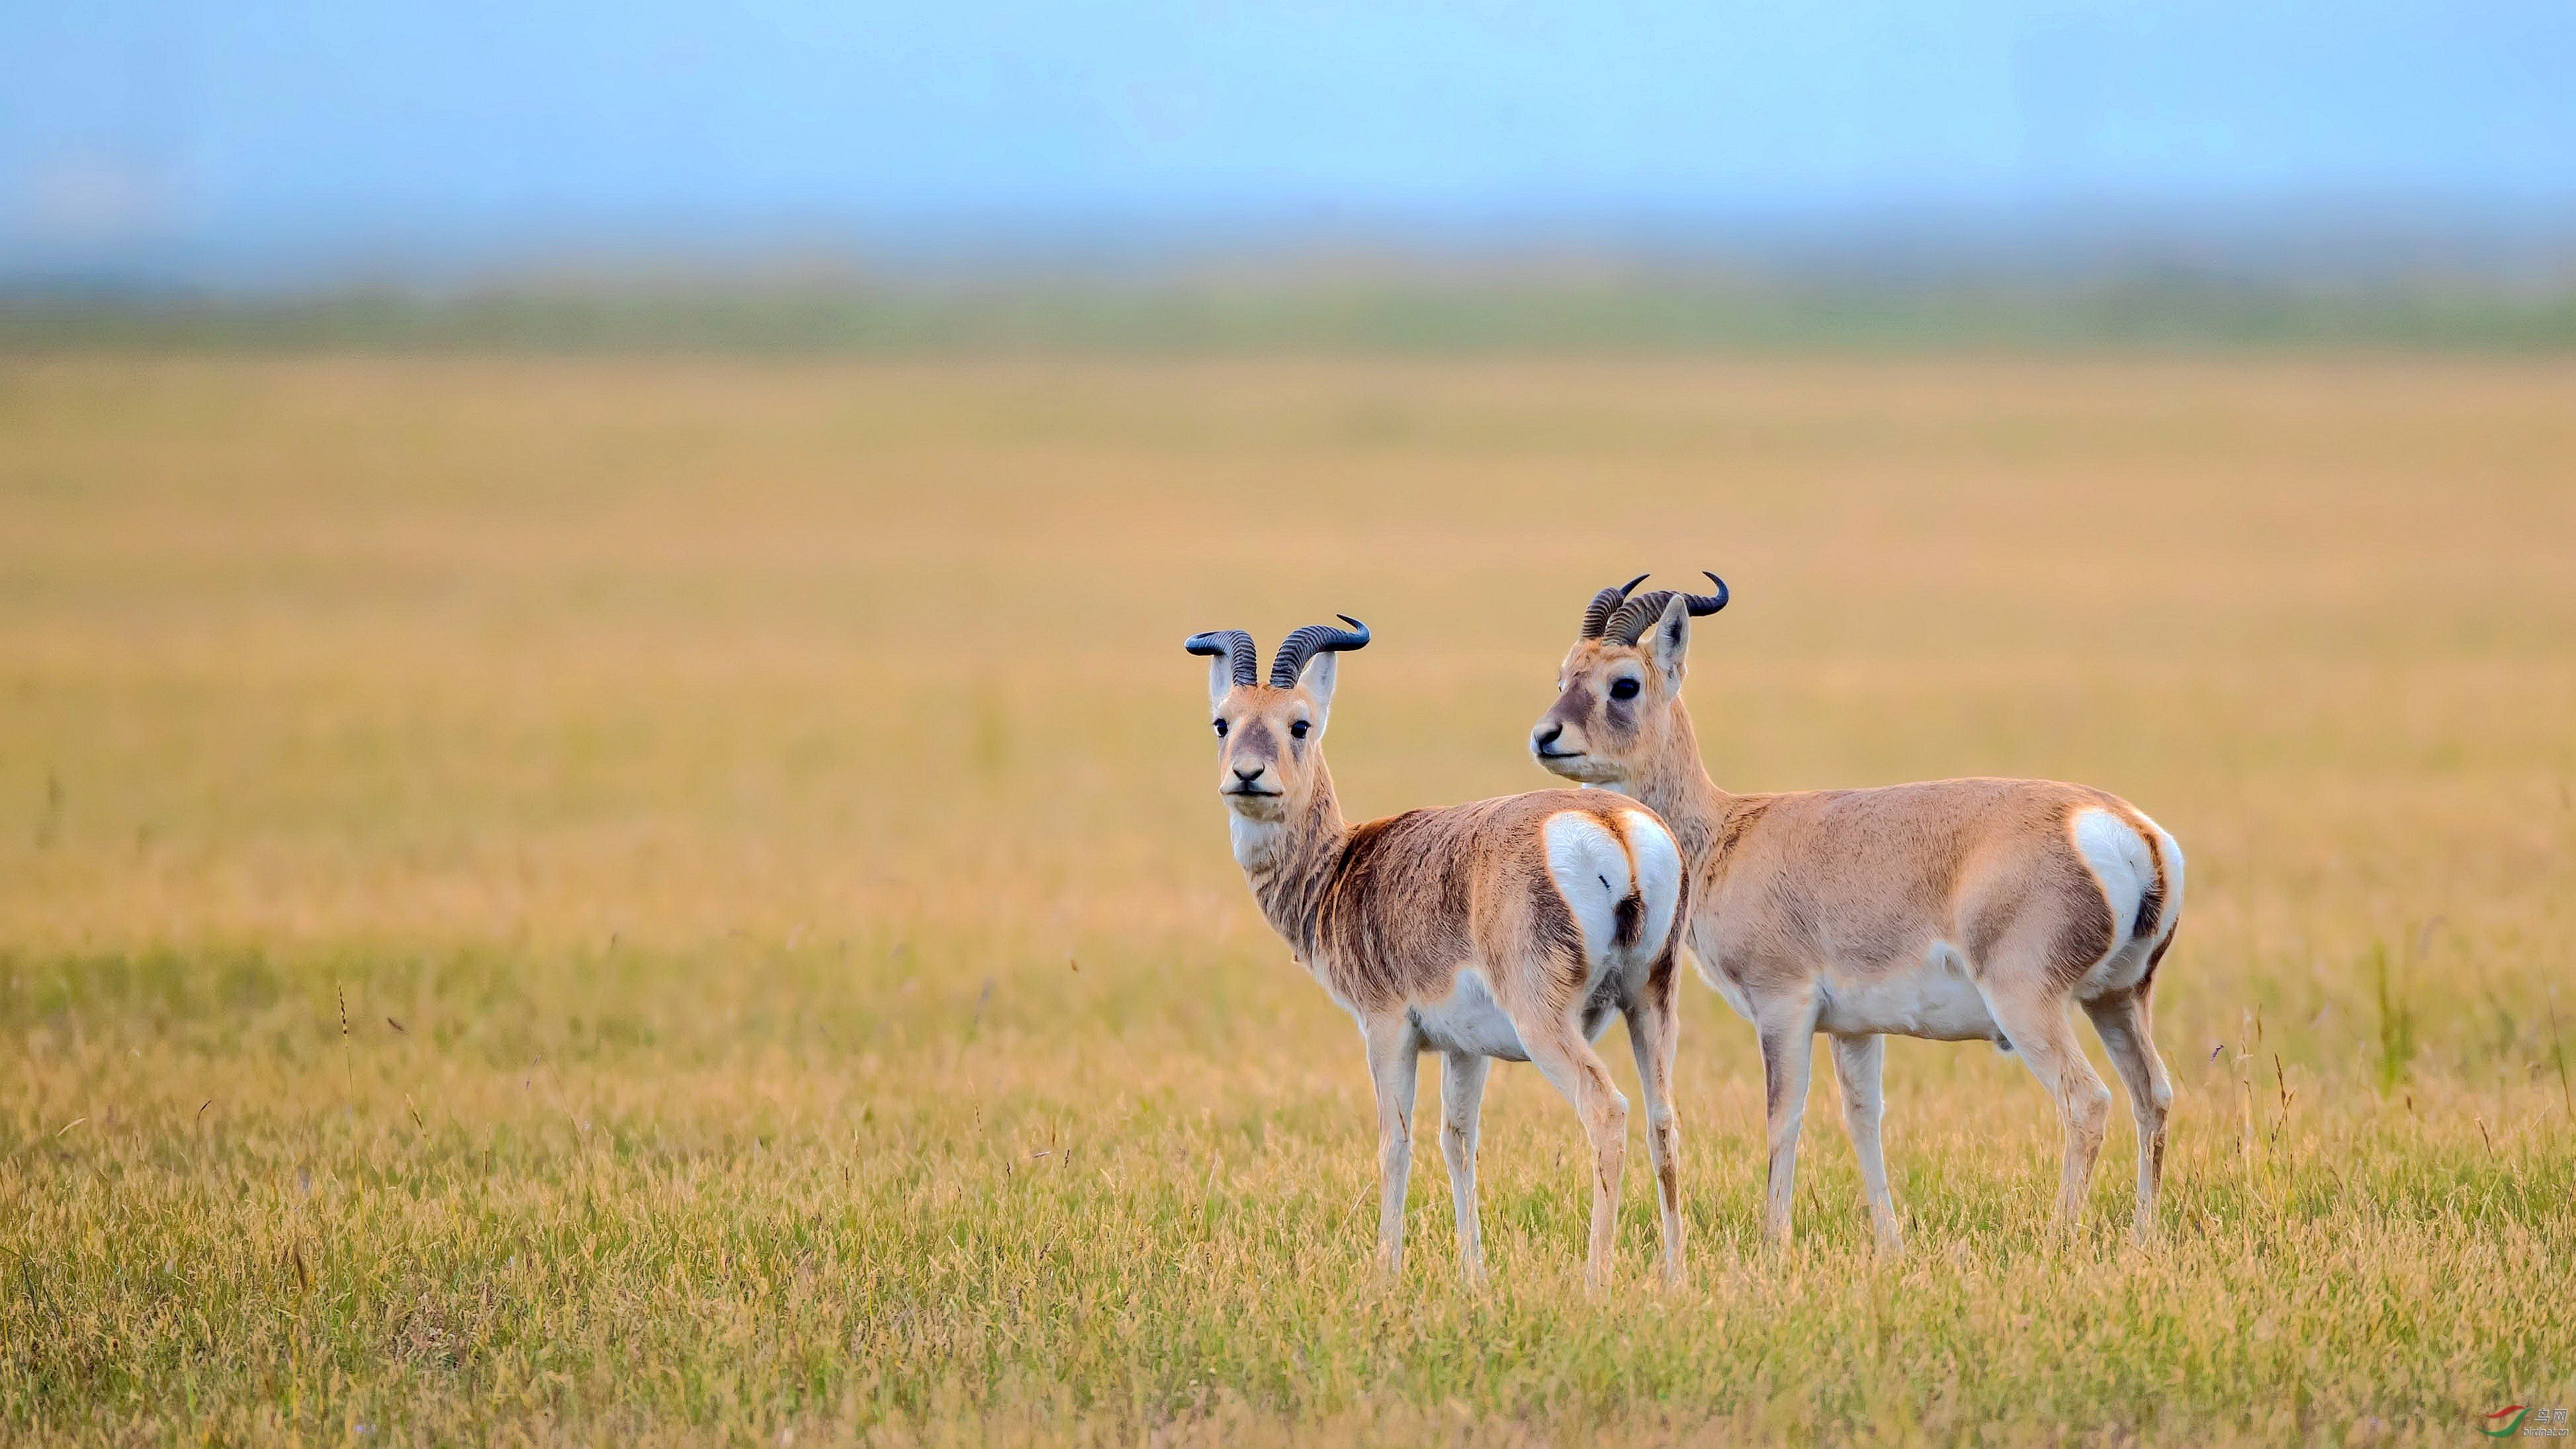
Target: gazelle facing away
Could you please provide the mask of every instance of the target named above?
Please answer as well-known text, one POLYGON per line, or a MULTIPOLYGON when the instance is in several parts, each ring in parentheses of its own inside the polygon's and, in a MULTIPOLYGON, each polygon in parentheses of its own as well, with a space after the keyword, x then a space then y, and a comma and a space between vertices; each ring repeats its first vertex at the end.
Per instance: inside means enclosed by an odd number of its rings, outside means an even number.
POLYGON ((1544 768, 1571 779, 1610 787, 1655 808, 1678 836, 1690 873, 1688 937, 1704 977, 1757 1029, 1766 1075, 1769 1156, 1766 1228, 1777 1241, 1788 1239, 1796 1147, 1816 1033, 1830 1035, 1845 1113, 1878 1235, 1891 1250, 1902 1242, 1881 1153, 1883 1034, 1991 1042, 2018 1053, 2056 1100, 2066 1131, 2057 1221, 2071 1232, 2105 1132, 2110 1096, 2068 1023, 2070 1000, 2089 1015, 2130 1097, 2140 1139, 2134 1231, 2143 1239, 2152 1227, 2171 1086, 2151 1039, 2149 992, 2182 913, 2184 860, 2173 838, 2123 799, 2083 786, 2036 780, 1960 779, 1868 789, 1736 795, 1717 788, 1705 770, 1681 692, 1691 619, 1723 608, 1728 589, 1706 596, 1660 591, 1629 597, 1641 578, 1596 594, 1559 675, 1559 699, 1536 724, 1530 746, 1544 768))
POLYGON ((1250 635, 1237 629, 1193 635, 1187 650, 1211 657, 1210 695, 1234 853, 1266 917, 1300 962, 1358 1022, 1376 1092, 1381 1136, 1380 1262, 1390 1275, 1399 1269, 1418 1057, 1426 1049, 1444 1057, 1442 1147, 1450 1177, 1464 1274, 1482 1274, 1474 1167, 1480 1103, 1491 1058, 1531 1061, 1578 1109, 1591 1149, 1593 1199, 1587 1278, 1596 1289, 1608 1282, 1628 1109, 1592 1046, 1614 1010, 1624 1016, 1642 1084, 1660 1196, 1666 1277, 1682 1274, 1677 1129, 1670 1103, 1683 873, 1674 836, 1645 808, 1597 793, 1555 789, 1346 825, 1321 748, 1336 679, 1336 653, 1365 646, 1367 628, 1343 616, 1350 630, 1308 625, 1284 640, 1263 684, 1250 635))

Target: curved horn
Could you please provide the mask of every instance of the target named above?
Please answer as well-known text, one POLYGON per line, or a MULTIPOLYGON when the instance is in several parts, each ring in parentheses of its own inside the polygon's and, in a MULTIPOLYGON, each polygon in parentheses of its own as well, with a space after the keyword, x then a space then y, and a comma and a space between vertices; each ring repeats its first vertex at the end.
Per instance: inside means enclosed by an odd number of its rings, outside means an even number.
MULTIPOLYGON (((1619 608, 1606 625, 1606 635, 1617 642, 1632 645, 1661 614, 1675 595, 1675 591, 1657 590, 1632 597, 1619 608)), ((1716 593, 1707 596, 1682 594, 1690 617, 1702 617, 1723 610, 1730 597, 1729 587, 1711 571, 1704 574, 1716 587, 1716 593)))
POLYGON ((1248 632, 1238 629, 1201 632, 1185 640, 1185 650, 1192 655, 1209 656, 1226 655, 1232 681, 1235 685, 1248 686, 1255 684, 1258 663, 1256 646, 1248 632))
POLYGON ((1610 615, 1648 575, 1641 574, 1624 585, 1605 587, 1595 595, 1584 610, 1579 638, 1602 637, 1610 615))
POLYGON ((1346 615, 1338 615, 1350 628, 1346 630, 1322 625, 1309 625, 1298 629, 1283 641, 1274 659, 1269 681, 1272 688, 1285 688, 1294 685, 1308 660, 1317 653, 1357 650, 1370 642, 1371 634, 1365 624, 1346 615))

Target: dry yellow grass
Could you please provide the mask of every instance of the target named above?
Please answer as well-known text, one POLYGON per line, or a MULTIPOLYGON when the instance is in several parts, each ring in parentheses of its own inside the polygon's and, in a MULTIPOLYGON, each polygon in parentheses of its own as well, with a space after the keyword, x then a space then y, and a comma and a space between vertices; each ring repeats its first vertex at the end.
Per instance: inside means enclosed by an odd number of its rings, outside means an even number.
POLYGON ((2458 1443, 2498 1404, 2576 1402, 2576 970, 2576 365, 2455 361, 834 363, 86 359, 0 364, 0 1438, 174 1441, 1052 1439, 1727 1438, 2458 1443), (2126 1245, 2128 1123, 2119 1115, 2082 1242, 2043 1247, 2056 1135, 2044 1097, 2009 1057, 1915 1042, 1890 1051, 1890 1159, 1915 1251, 1877 1264, 1822 1080, 1790 1254, 1757 1246, 1759 1087, 1749 1032, 1700 987, 1687 997, 1681 1084, 1696 1272, 1687 1292, 1653 1290, 1647 1185, 1632 1172, 1617 1299, 1584 1302, 1572 1115, 1524 1069, 1498 1072, 1484 1149, 1492 1290, 1455 1288, 1440 1174, 1417 1172, 1406 1278, 1368 1282, 1373 1123, 1354 1034, 1262 927, 1226 854, 1187 631, 1361 615, 1381 641, 1346 666, 1331 748, 1346 802, 1367 813, 1548 784, 1519 751, 1588 590, 1647 567, 1726 572, 1738 603, 1699 635, 1691 695, 1719 780, 1756 789, 2007 771, 2098 782, 2150 808, 2191 852, 2190 914, 2159 989, 2159 1035, 2181 1090, 2163 1241, 2126 1245))

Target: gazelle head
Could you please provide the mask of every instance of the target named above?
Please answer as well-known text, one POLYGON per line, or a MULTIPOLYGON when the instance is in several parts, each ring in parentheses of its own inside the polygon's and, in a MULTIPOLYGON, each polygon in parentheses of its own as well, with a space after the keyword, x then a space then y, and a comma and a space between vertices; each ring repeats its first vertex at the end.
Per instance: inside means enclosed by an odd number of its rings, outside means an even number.
POLYGON ((1715 593, 1704 597, 1664 589, 1631 596, 1645 574, 1621 586, 1604 587, 1586 606, 1578 639, 1560 667, 1558 700, 1538 721, 1529 740, 1540 765, 1563 777, 1585 783, 1616 786, 1629 780, 1663 743, 1671 728, 1682 685, 1690 619, 1715 613, 1725 606, 1730 591, 1712 572, 1715 593))
POLYGON ((1242 630, 1212 631, 1191 636, 1184 644, 1189 653, 1208 656, 1212 724, 1219 746, 1219 792, 1237 818, 1266 822, 1280 821, 1310 799, 1321 767, 1321 744, 1335 688, 1337 653, 1364 647, 1371 637, 1364 623, 1343 615, 1348 630, 1315 624, 1297 630, 1281 643, 1265 684, 1257 679, 1258 660, 1251 636, 1242 630))

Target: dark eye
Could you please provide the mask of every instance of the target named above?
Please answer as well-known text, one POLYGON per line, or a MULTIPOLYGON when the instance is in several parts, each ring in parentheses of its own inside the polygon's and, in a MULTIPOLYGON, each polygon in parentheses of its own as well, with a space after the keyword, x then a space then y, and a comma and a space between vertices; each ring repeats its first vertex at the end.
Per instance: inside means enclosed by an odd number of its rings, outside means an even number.
POLYGON ((1226 737, 1228 730, 1227 722, 1221 718, 1213 721, 1213 727, 1215 735, 1220 738, 1226 737))
POLYGON ((1293 722, 1290 727, 1291 736, 1298 739, 1304 739, 1308 734, 1310 726, 1308 721, 1302 719, 1293 722))
POLYGON ((1615 681, 1610 688, 1610 697, 1615 700, 1626 700, 1634 698, 1640 691, 1639 681, 1632 677, 1624 677, 1615 681))

